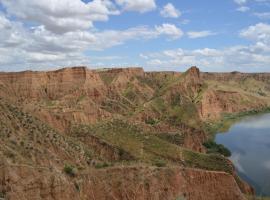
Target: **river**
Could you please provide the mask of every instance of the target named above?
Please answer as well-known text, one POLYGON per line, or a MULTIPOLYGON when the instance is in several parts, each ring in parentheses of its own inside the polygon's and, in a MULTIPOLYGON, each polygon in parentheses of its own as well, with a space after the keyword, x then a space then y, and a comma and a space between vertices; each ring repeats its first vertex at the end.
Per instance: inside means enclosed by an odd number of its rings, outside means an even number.
POLYGON ((264 114, 255 116, 247 117, 232 126, 228 132, 224 133, 220 133, 216 135, 216 142, 225 146, 233 153, 230 159, 234 164, 240 177, 254 187, 256 190, 257 195, 265 195, 270 196, 270 114, 264 114))

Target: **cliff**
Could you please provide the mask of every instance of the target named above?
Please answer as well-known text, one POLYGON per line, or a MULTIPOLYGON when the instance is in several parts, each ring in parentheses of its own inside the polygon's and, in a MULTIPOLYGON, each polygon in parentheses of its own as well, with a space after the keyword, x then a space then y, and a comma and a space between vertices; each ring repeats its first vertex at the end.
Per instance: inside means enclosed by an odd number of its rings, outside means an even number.
POLYGON ((225 173, 205 171, 192 169, 172 168, 164 168, 126 167, 124 168, 120 167, 102 170, 93 170, 88 173, 72 179, 59 173, 53 172, 43 168, 36 169, 29 166, 1 166, 0 173, 0 187, 5 193, 6 199, 19 200, 28 200, 30 196, 33 199, 55 199, 59 200, 74 199, 97 199, 101 200, 110 199, 136 199, 140 200, 159 199, 174 200, 178 198, 183 198, 191 200, 227 200, 232 199, 244 200, 246 199, 239 189, 234 179, 231 175, 225 173))

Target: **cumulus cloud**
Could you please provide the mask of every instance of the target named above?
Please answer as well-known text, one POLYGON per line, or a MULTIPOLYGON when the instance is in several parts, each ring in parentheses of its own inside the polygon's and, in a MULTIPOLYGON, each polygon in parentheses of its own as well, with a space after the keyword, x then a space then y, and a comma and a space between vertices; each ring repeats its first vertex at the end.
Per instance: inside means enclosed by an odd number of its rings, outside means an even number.
POLYGON ((155 9, 156 7, 156 5, 155 0, 116 0, 116 3, 121 6, 122 6, 124 10, 131 11, 136 11, 142 13, 150 11, 155 9))
POLYGON ((115 15, 120 13, 109 0, 94 0, 88 3, 84 3, 83 1, 79 0, 59 0, 55 1, 41 0, 38 1, 32 0, 27 1, 23 0, 1 0, 2 5, 6 8, 8 14, 13 15, 21 19, 42 24, 47 29, 55 33, 63 33, 71 31, 81 30, 85 30, 91 27, 94 21, 105 21, 109 19, 108 15, 115 15))
POLYGON ((114 30, 107 30, 102 32, 98 32, 94 34, 97 39, 92 47, 90 46, 89 45, 89 49, 96 50, 100 50, 108 48, 114 46, 123 44, 124 42, 128 40, 149 39, 153 39, 163 35, 171 39, 176 39, 180 38, 183 34, 182 30, 174 25, 172 24, 162 24, 162 25, 151 28, 147 26, 141 26, 128 29, 120 31, 114 30))
POLYGON ((160 26, 156 26, 156 29, 159 34, 164 34, 170 36, 171 36, 172 39, 177 39, 183 36, 184 33, 183 32, 180 28, 177 27, 173 24, 163 24, 160 26))
POLYGON ((270 45, 270 24, 264 23, 258 23, 258 24, 251 26, 245 29, 240 32, 240 36, 250 40, 262 42, 270 45))
POLYGON ((187 33, 188 37, 192 39, 207 37, 212 35, 216 35, 217 34, 213 32, 208 30, 204 30, 206 31, 191 31, 187 33))
POLYGON ((97 31, 78 30, 61 34, 62 35, 47 30, 44 25, 37 26, 30 29, 25 28, 20 22, 10 21, 5 15, 0 13, 0 65, 3 71, 8 65, 10 71, 10 66, 20 66, 21 69, 36 65, 49 67, 59 65, 63 66, 89 64, 91 60, 88 56, 84 55, 84 52, 89 50, 98 51, 122 44, 130 40, 145 40, 154 39, 163 36, 174 39, 178 38, 180 36, 181 30, 175 26, 170 24, 164 24, 154 27, 143 26, 135 27, 123 30, 111 30, 97 31))
POLYGON ((167 4, 166 4, 160 12, 161 16, 165 17, 166 18, 177 18, 181 16, 181 12, 177 9, 175 8, 173 4, 169 3, 167 4))

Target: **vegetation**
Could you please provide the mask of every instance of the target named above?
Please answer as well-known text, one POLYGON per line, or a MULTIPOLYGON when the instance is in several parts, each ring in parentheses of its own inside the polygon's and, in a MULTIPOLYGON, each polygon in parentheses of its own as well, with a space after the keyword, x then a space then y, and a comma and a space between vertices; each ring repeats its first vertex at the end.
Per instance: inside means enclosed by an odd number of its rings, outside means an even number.
POLYGON ((169 142, 173 144, 180 145, 182 145, 184 141, 184 135, 180 133, 160 133, 162 134, 157 134, 157 138, 158 137, 169 142))
POLYGON ((214 141, 210 140, 208 141, 203 144, 207 149, 207 153, 218 153, 223 155, 227 157, 230 157, 231 155, 231 154, 230 150, 225 147, 225 146, 221 144, 218 144, 214 141))
POLYGON ((112 73, 108 73, 107 71, 101 71, 100 70, 99 75, 103 82, 107 85, 111 84, 115 77, 116 76, 112 73))
POLYGON ((205 122, 203 124, 203 130, 207 133, 209 134, 211 140, 214 140, 215 136, 215 134, 223 132, 227 132, 232 125, 242 119, 243 117, 255 115, 265 113, 269 113, 270 111, 270 107, 266 107, 262 109, 255 109, 243 112, 235 113, 224 113, 222 116, 221 120, 215 122, 211 121, 205 122))
POLYGON ((95 168, 99 169, 109 167, 110 165, 106 162, 100 162, 102 163, 97 163, 95 166, 95 168))
POLYGON ((72 177, 73 177, 77 174, 76 173, 75 167, 71 166, 73 165, 65 164, 63 171, 68 175, 72 177))
POLYGON ((154 165, 158 167, 165 167, 166 166, 166 162, 164 160, 160 159, 156 159, 154 162, 154 165))
POLYGON ((3 199, 5 198, 5 193, 4 192, 0 192, 0 198, 4 198, 3 199))
POLYGON ((183 196, 180 196, 175 199, 177 200, 185 200, 187 199, 183 196))
POLYGON ((197 168, 202 169, 216 171, 223 171, 228 173, 233 174, 233 167, 229 161, 224 157, 220 155, 216 154, 206 154, 198 153, 186 150, 184 152, 183 150, 184 159, 184 163, 189 167, 197 168))
POLYGON ((153 125, 157 124, 159 121, 159 120, 152 118, 147 118, 145 121, 146 124, 153 125))

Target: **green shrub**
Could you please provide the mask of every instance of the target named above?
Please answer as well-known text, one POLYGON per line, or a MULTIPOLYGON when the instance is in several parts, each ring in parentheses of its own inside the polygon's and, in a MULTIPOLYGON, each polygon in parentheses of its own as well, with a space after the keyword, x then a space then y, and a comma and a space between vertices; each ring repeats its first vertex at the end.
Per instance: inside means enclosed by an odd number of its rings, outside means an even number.
POLYGON ((145 123, 150 125, 154 125, 158 123, 158 120, 151 118, 149 118, 145 120, 145 123))
POLYGON ((158 159, 154 161, 154 165, 158 167, 165 167, 166 166, 166 162, 164 160, 158 159))
POLYGON ((105 162, 101 163, 97 163, 95 166, 95 168, 99 169, 109 167, 109 164, 105 162))
POLYGON ((230 157, 231 155, 231 154, 230 150, 225 147, 225 146, 221 144, 217 144, 217 143, 211 140, 209 141, 208 141, 203 144, 207 149, 207 153, 218 153, 223 155, 227 157, 230 157))
POLYGON ((4 200, 5 196, 5 192, 0 192, 0 198, 3 198, 4 200))
POLYGON ((73 177, 77 174, 76 173, 75 171, 76 171, 74 167, 70 165, 66 164, 64 167, 63 171, 68 175, 73 177))

